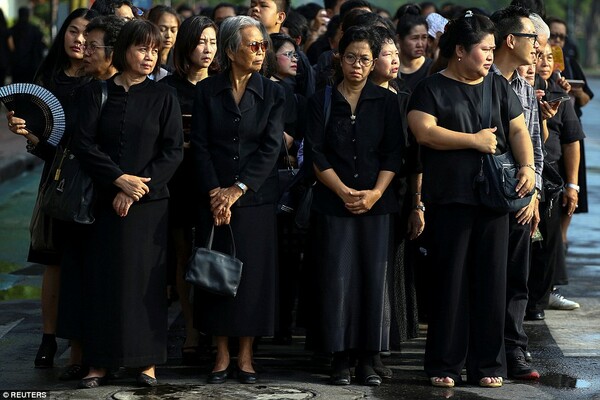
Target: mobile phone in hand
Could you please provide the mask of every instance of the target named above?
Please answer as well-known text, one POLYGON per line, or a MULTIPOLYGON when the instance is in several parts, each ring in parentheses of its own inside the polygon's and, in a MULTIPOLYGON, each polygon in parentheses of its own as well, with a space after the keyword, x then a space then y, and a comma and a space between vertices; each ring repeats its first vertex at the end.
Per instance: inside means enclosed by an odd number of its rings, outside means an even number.
POLYGON ((542 100, 543 100, 551 104, 558 102, 560 103, 561 102, 570 100, 570 98, 568 94, 562 93, 547 93, 542 100))

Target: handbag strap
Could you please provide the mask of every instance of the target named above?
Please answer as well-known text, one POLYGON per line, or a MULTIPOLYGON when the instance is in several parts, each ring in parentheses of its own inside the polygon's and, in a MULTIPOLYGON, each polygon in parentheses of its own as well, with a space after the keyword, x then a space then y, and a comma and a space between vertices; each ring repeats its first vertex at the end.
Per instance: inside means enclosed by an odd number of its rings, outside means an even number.
POLYGON ((486 76, 483 81, 483 93, 482 104, 482 122, 482 129, 491 127, 492 111, 492 76, 493 72, 489 72, 486 76))
MULTIPOLYGON (((229 229, 232 246, 232 255, 235 259, 236 255, 236 249, 234 237, 232 228, 230 224, 226 225, 229 229)), ((206 248, 210 250, 212 249, 212 245, 214 236, 215 229, 215 225, 213 223, 212 227, 211 232, 207 241, 207 243, 206 248)))
POLYGON ((326 133, 326 128, 330 117, 331 111, 332 86, 328 84, 325 88, 324 107, 325 120, 324 125, 324 130, 326 133))

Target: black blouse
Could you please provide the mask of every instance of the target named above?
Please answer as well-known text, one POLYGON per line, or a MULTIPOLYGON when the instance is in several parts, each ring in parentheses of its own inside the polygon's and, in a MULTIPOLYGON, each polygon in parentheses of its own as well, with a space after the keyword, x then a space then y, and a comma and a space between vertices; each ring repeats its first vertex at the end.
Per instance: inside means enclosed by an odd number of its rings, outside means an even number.
POLYGON ((146 79, 142 83, 131 86, 127 92, 112 79, 107 80, 108 98, 100 116, 100 84, 96 82, 85 87, 81 99, 82 104, 78 130, 74 137, 72 148, 84 168, 94 180, 101 196, 112 198, 120 190, 112 183, 123 174, 152 178, 147 184, 151 191, 140 200, 145 201, 167 198, 169 194, 166 184, 171 178, 183 157, 183 140, 180 107, 174 90, 165 84, 146 79))
MULTIPOLYGON (((352 119, 350 106, 337 89, 333 86, 331 101, 331 113, 325 132, 323 128, 324 122, 324 98, 325 90, 318 91, 309 101, 306 140, 312 162, 321 171, 332 168, 344 184, 356 190, 369 190, 375 187, 380 171, 390 171, 398 174, 402 170, 405 139, 403 135, 397 95, 390 91, 377 86, 368 80, 361 93, 355 112, 355 120, 352 119)), ((346 209, 342 200, 332 191, 319 181, 314 189, 313 209, 324 214, 338 216, 355 216, 346 209)), ((379 215, 398 211, 398 203, 394 191, 387 189, 370 211, 360 215, 379 215)))
MULTIPOLYGON (((439 72, 419 82, 410 99, 408 111, 417 110, 436 117, 438 126, 455 131, 467 133, 478 133, 482 128, 481 117, 482 111, 483 83, 475 85, 466 84, 447 77, 439 72)), ((472 205, 479 205, 479 197, 473 185, 474 179, 480 170, 482 153, 473 149, 449 150, 437 150, 421 145, 421 160, 423 164, 423 200, 428 203, 439 204, 458 203, 472 205)), ((509 147, 508 138, 510 121, 522 114, 523 110, 520 101, 506 79, 493 73, 492 93, 492 126, 498 127, 495 133, 497 140, 497 154, 507 152, 509 147)))

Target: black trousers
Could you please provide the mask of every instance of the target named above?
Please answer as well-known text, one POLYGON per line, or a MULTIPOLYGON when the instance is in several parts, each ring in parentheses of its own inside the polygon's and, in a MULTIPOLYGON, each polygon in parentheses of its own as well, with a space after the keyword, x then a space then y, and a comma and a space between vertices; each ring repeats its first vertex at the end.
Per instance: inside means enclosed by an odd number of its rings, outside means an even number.
POLYGON ((507 357, 515 357, 521 355, 527 350, 528 338, 523 327, 523 322, 528 300, 528 293, 527 282, 529 274, 530 264, 530 247, 531 241, 530 236, 531 224, 520 225, 515 217, 516 213, 509 213, 509 234, 507 276, 506 308, 504 338, 507 357))
POLYGON ((461 381, 461 371, 466 362, 468 381, 476 382, 483 377, 498 376, 506 377, 506 368, 504 342, 504 325, 508 236, 508 215, 494 213, 482 207, 457 204, 430 206, 429 232, 431 236, 430 251, 432 261, 429 273, 431 303, 425 357, 425 371, 429 377, 450 377, 457 381, 461 381))
POLYGON ((546 202, 540 203, 540 213, 541 219, 539 227, 543 240, 534 244, 532 248, 531 269, 528 283, 529 297, 527 311, 535 312, 544 310, 548 305, 549 294, 555 281, 555 273, 558 265, 562 264, 563 268, 565 263, 560 222, 561 216, 561 208, 559 200, 555 201, 551 211, 548 210, 550 204, 546 202))

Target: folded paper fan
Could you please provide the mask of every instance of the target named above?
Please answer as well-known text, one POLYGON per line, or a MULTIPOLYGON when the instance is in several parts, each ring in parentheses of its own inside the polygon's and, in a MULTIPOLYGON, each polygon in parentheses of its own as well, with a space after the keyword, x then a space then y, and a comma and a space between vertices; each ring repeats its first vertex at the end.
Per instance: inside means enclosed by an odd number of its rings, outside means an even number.
POLYGON ((63 136, 65 128, 65 116, 63 108, 57 98, 48 90, 38 85, 27 83, 16 83, 0 87, 0 100, 9 111, 15 111, 15 116, 25 120, 26 124, 27 130, 41 139, 46 141, 52 145, 57 146, 63 136))

